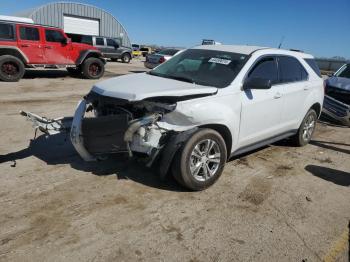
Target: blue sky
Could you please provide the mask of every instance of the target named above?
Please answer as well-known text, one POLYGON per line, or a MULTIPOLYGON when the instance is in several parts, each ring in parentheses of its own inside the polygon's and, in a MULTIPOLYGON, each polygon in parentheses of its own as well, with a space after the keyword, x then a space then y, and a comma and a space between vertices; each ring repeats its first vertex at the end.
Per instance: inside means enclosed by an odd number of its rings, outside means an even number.
MULTIPOLYGON (((229 0, 203 0, 146 1, 94 0, 80 0, 79 2, 95 5, 112 13, 124 26, 129 34, 132 42, 139 43, 189 47, 199 44, 203 38, 214 39, 225 44, 245 44, 277 47, 281 37, 285 37, 283 47, 303 50, 317 56, 331 57, 336 56, 342 56, 350 59, 350 0, 275 0, 250 0, 239 1, 229 0)), ((37 0, 17 0, 15 1, 0 1, 0 14, 7 15, 44 4, 51 1, 37 0)))

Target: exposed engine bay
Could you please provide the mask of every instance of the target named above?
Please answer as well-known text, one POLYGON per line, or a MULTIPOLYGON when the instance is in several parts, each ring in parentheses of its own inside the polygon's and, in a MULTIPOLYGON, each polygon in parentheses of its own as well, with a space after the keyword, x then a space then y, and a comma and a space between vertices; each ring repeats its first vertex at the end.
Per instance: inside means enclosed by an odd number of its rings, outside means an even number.
POLYGON ((176 126, 162 121, 163 116, 175 110, 177 105, 174 99, 160 98, 147 99, 140 101, 130 101, 122 99, 103 96, 91 91, 78 105, 74 117, 68 117, 53 119, 44 118, 31 113, 21 112, 21 114, 33 122, 35 129, 43 132, 48 135, 64 132, 70 133, 71 142, 82 158, 87 161, 92 161, 104 158, 105 154, 120 153, 128 153, 130 157, 136 155, 146 159, 149 167, 172 136, 188 130, 195 129, 195 126, 176 126))

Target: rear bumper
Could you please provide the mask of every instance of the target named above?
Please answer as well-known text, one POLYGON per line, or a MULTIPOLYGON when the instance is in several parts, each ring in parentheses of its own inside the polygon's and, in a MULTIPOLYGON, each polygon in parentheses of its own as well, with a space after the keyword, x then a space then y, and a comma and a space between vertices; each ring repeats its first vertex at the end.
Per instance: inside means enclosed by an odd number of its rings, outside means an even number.
POLYGON ((159 64, 150 63, 148 62, 144 62, 144 66, 149 69, 152 69, 158 66, 159 64))
POLYGON ((324 101, 322 113, 328 117, 329 117, 345 125, 350 126, 350 105, 348 105, 337 100, 331 97, 326 95, 324 101))

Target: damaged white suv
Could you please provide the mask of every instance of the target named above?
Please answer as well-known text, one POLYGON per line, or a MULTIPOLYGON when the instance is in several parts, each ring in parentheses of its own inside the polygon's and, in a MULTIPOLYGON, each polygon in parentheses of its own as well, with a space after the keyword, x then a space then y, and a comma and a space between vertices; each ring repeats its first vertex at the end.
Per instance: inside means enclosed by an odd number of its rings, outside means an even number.
POLYGON ((77 151, 84 160, 91 161, 101 158, 107 154, 125 152, 133 156, 146 158, 149 166, 157 165, 163 178, 170 170, 181 184, 192 190, 202 190, 213 184, 220 176, 228 158, 291 136, 297 145, 302 146, 309 142, 314 131, 317 119, 320 114, 324 96, 323 81, 315 71, 313 57, 305 53, 278 49, 248 46, 217 46, 201 46, 186 50, 147 73, 125 75, 104 81, 95 85, 79 104, 73 118, 47 120, 30 113, 22 113, 33 120, 40 130, 50 133, 70 129, 71 140, 77 151))

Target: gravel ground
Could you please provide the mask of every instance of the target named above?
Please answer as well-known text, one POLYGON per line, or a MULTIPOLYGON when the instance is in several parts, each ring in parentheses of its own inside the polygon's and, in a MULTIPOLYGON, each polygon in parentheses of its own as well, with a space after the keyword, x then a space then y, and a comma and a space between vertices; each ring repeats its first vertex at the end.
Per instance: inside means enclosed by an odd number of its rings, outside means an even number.
MULTIPOLYGON (((319 124, 312 144, 302 148, 290 147, 287 141, 272 145, 230 161, 227 165, 221 178, 214 186, 203 192, 187 192, 170 178, 163 183, 152 171, 124 156, 116 156, 106 161, 95 163, 83 163, 63 134, 46 138, 42 135, 33 140, 34 133, 30 123, 18 114, 19 110, 27 110, 50 117, 71 116, 79 99, 89 91, 94 81, 70 78, 65 71, 30 71, 19 83, 0 83, 0 261, 328 261, 349 261, 350 179, 350 129, 323 123, 319 124)), ((108 63, 105 78, 144 71, 141 61, 133 60, 131 64, 108 63)))

